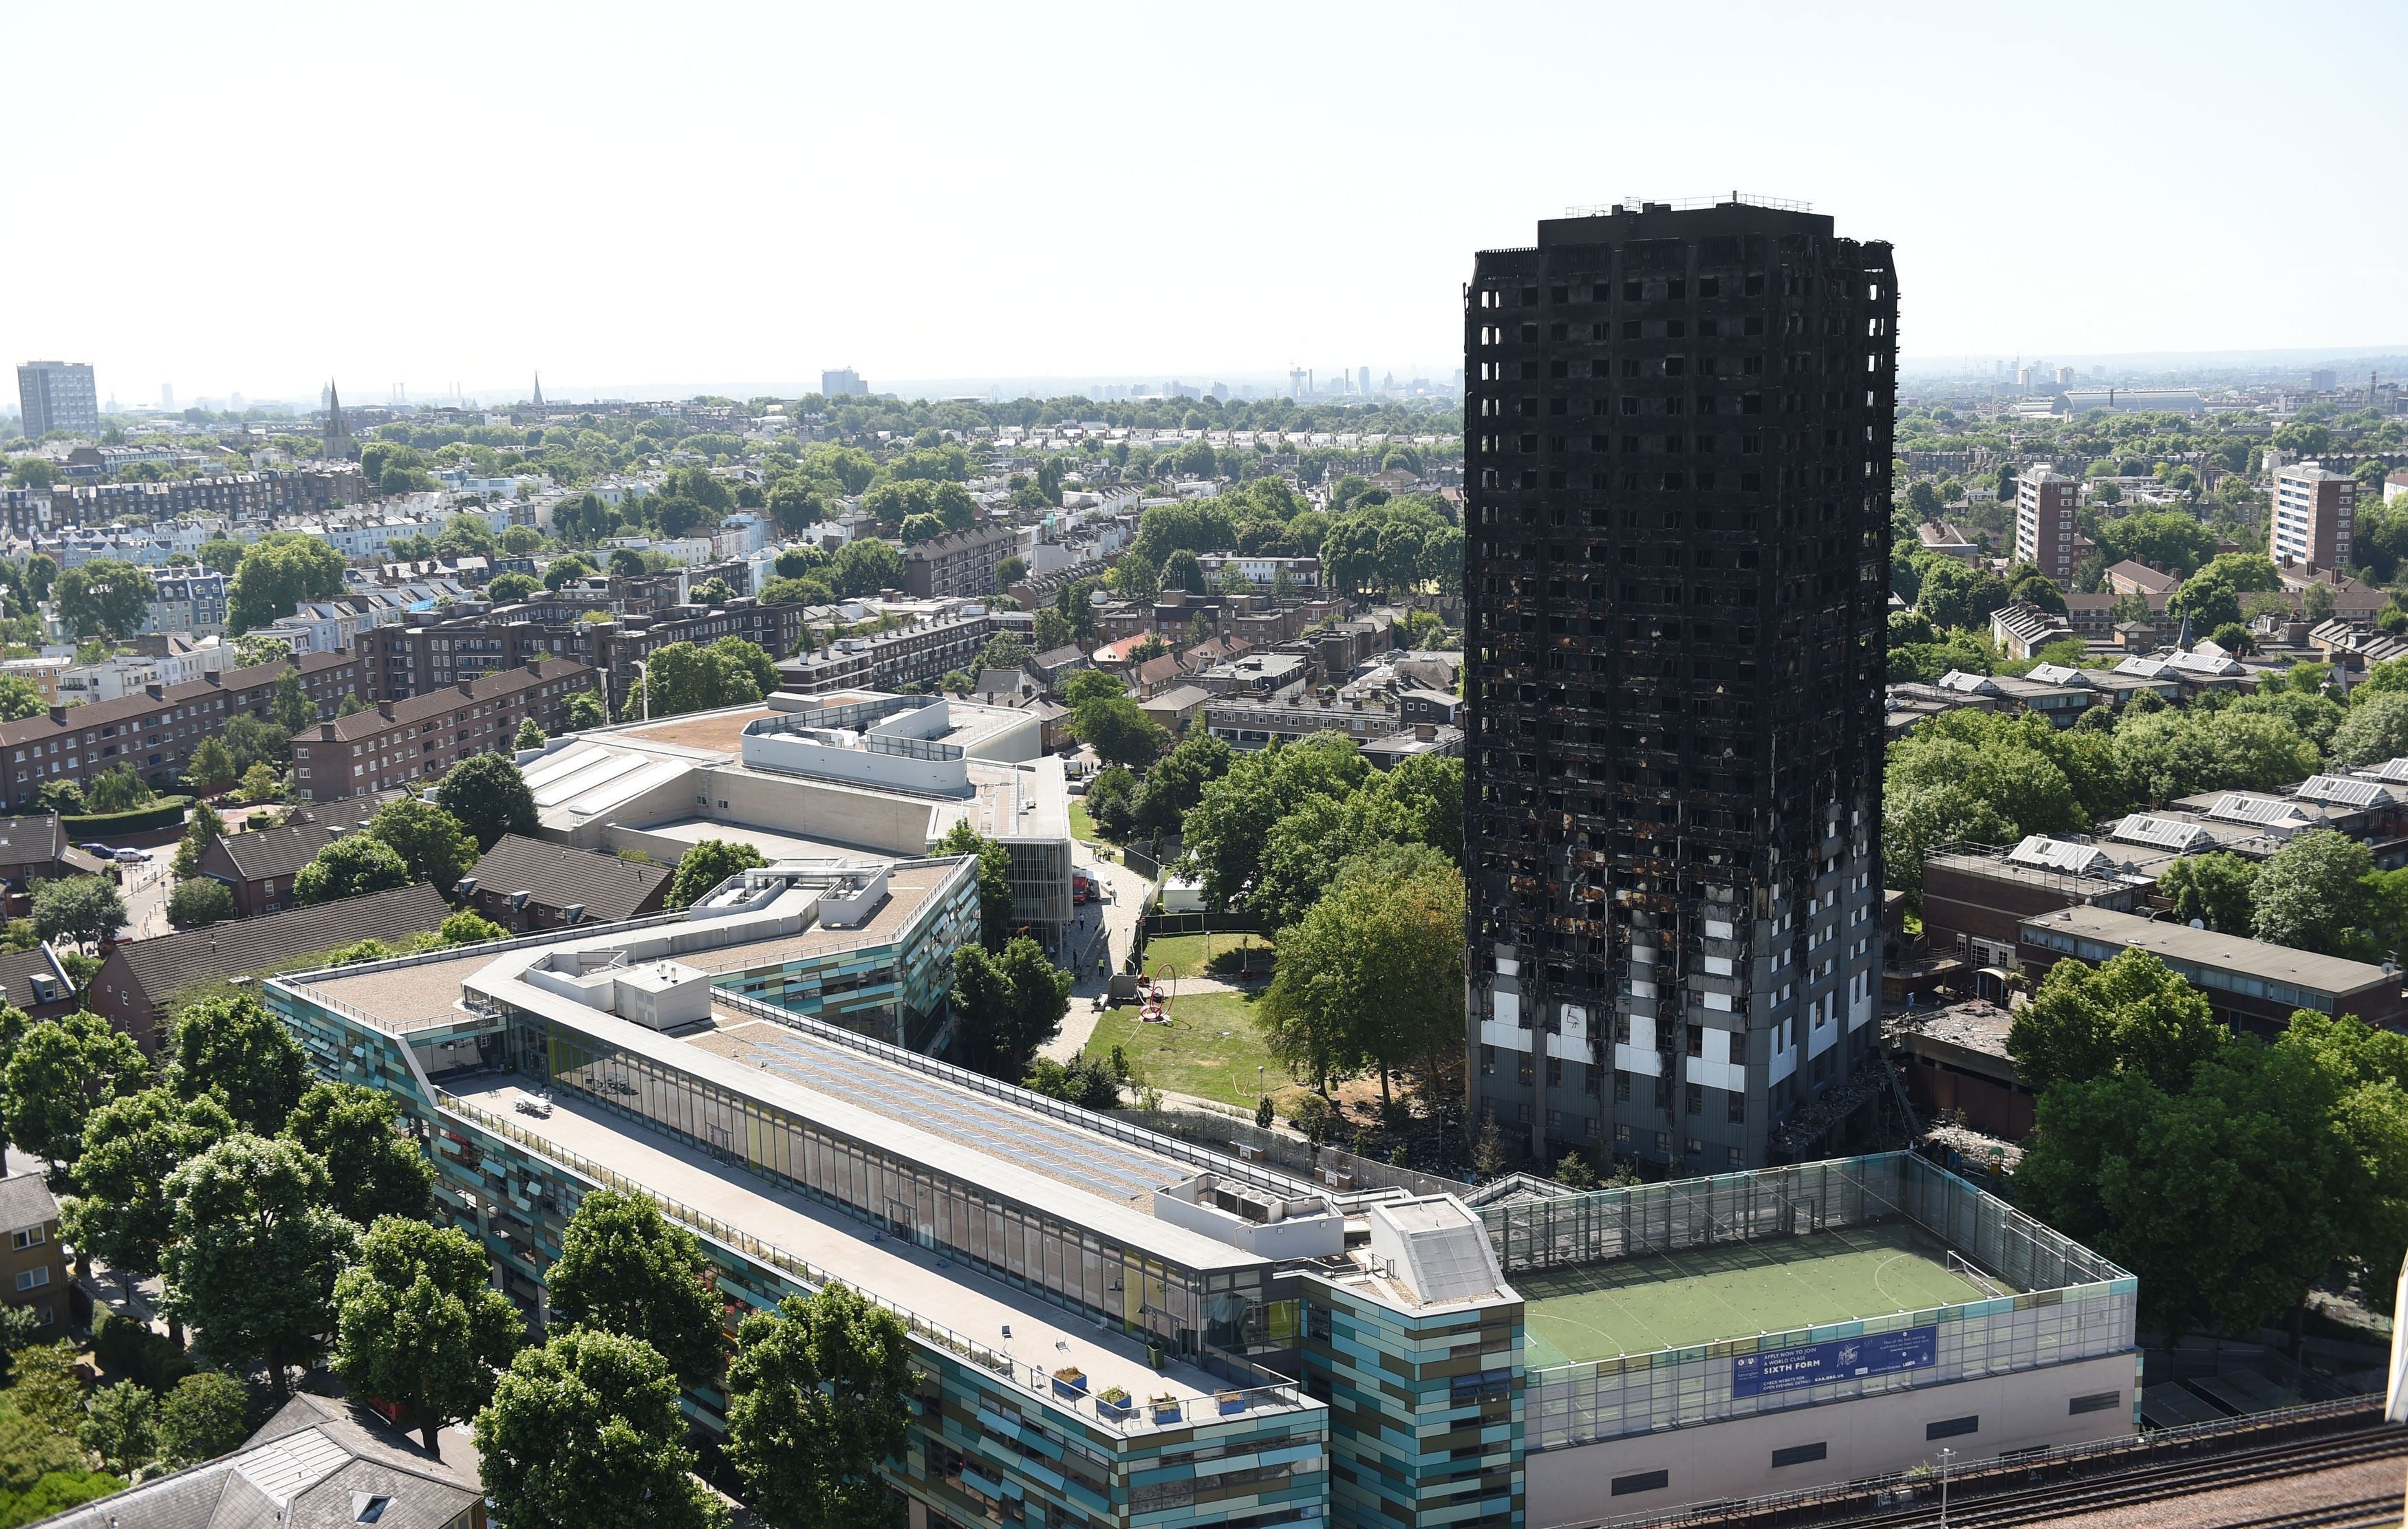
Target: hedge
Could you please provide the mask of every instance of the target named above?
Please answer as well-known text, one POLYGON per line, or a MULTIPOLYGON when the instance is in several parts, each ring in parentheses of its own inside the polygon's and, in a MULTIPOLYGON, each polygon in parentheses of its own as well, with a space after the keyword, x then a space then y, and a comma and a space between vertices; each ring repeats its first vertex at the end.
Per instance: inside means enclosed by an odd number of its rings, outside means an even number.
POLYGON ((71 842, 105 841, 113 836, 140 832, 183 822, 194 798, 188 795, 172 795, 160 798, 149 806, 118 813, 62 816, 61 823, 71 842))

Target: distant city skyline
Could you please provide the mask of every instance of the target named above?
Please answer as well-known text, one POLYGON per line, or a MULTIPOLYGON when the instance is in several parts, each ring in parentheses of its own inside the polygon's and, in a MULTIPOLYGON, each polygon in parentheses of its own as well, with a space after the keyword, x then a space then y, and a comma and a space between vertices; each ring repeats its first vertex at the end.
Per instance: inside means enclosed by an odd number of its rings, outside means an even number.
POLYGON ((632 379, 773 378, 789 389, 846 364, 878 379, 1141 376, 1168 358, 1205 380, 1450 353, 1471 250, 1524 237, 1534 210, 1748 193, 1799 199, 1897 242, 1904 368, 1928 357, 2408 344, 2408 287, 2393 279, 2408 207, 2383 196, 2389 140, 2372 101, 2343 93, 2307 123, 2247 36, 2342 39, 2369 76, 2408 55, 2408 7, 2336 3, 2293 7, 2040 3, 2012 11, 1532 6, 1470 21, 1444 6, 1338 6, 1218 12, 1212 22, 1103 8, 938 11, 904 40, 882 13, 738 6, 702 14, 603 4, 566 13, 433 3, 397 27, 379 12, 212 11, 154 4, 13 11, 11 50, 24 60, 107 59, 105 70, 35 66, 14 82, 13 160, 118 187, 57 209, 50 236, 0 247, 0 290, 39 296, 0 309, 0 357, 86 360, 119 399, 309 396, 330 372, 375 403, 400 379, 416 393, 470 379, 632 379), (554 91, 517 88, 477 60, 536 59, 585 99, 632 102, 740 150, 699 153, 687 133, 580 133, 554 91), (181 158, 256 163, 259 191, 154 199, 181 158), (261 197, 344 200, 374 193, 372 222, 314 229, 264 212, 261 197), (2213 174, 2193 184, 2149 174, 2186 136, 2210 154, 2213 174), (896 67, 804 68, 797 60, 894 55, 896 67), (1695 59, 1697 68, 1629 67, 1648 57, 1695 59))

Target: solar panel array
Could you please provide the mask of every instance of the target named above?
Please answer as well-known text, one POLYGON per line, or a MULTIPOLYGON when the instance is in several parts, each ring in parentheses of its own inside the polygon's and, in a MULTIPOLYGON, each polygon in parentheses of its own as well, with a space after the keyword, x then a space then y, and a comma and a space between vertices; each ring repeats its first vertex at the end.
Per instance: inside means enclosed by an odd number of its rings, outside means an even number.
POLYGON ((1026 1167, 1067 1183, 1150 1209, 1154 1190, 1189 1176, 1188 1171, 1138 1150, 908 1069, 886 1066, 868 1056, 825 1045, 766 1022, 753 1022, 717 1031, 746 1048, 738 1060, 823 1093, 1026 1167))

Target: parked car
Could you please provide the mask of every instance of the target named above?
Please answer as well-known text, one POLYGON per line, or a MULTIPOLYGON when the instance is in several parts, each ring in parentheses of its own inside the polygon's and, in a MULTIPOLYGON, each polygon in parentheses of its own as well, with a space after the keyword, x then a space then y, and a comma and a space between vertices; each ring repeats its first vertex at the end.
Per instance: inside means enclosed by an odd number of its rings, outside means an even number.
POLYGON ((88 842, 76 846, 80 850, 106 859, 113 857, 115 850, 104 843, 94 842, 88 842))
POLYGON ((128 847, 123 847, 114 850, 113 858, 121 864, 136 865, 146 864, 149 857, 145 850, 128 847))

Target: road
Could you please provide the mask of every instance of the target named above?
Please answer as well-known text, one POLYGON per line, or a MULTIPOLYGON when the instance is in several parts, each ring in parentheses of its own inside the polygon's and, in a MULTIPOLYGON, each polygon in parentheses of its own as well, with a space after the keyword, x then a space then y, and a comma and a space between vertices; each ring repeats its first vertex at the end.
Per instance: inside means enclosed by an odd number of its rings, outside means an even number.
POLYGON ((1136 928, 1153 889, 1150 881, 1118 863, 1098 857, 1090 844, 1078 843, 1073 863, 1096 879, 1107 894, 1103 900, 1081 907, 1077 922, 1067 931, 1065 958, 1077 979, 1071 1008, 1055 1038, 1040 1050, 1040 1054, 1066 1063, 1082 1049, 1096 1026, 1096 1001, 1108 985, 1096 967, 1100 958, 1106 974, 1118 971, 1133 946, 1136 928))
POLYGON ((171 871, 177 846, 167 845, 144 851, 146 859, 142 865, 122 865, 122 889, 126 907, 128 939, 145 938, 173 931, 166 916, 166 903, 171 888, 171 871))

